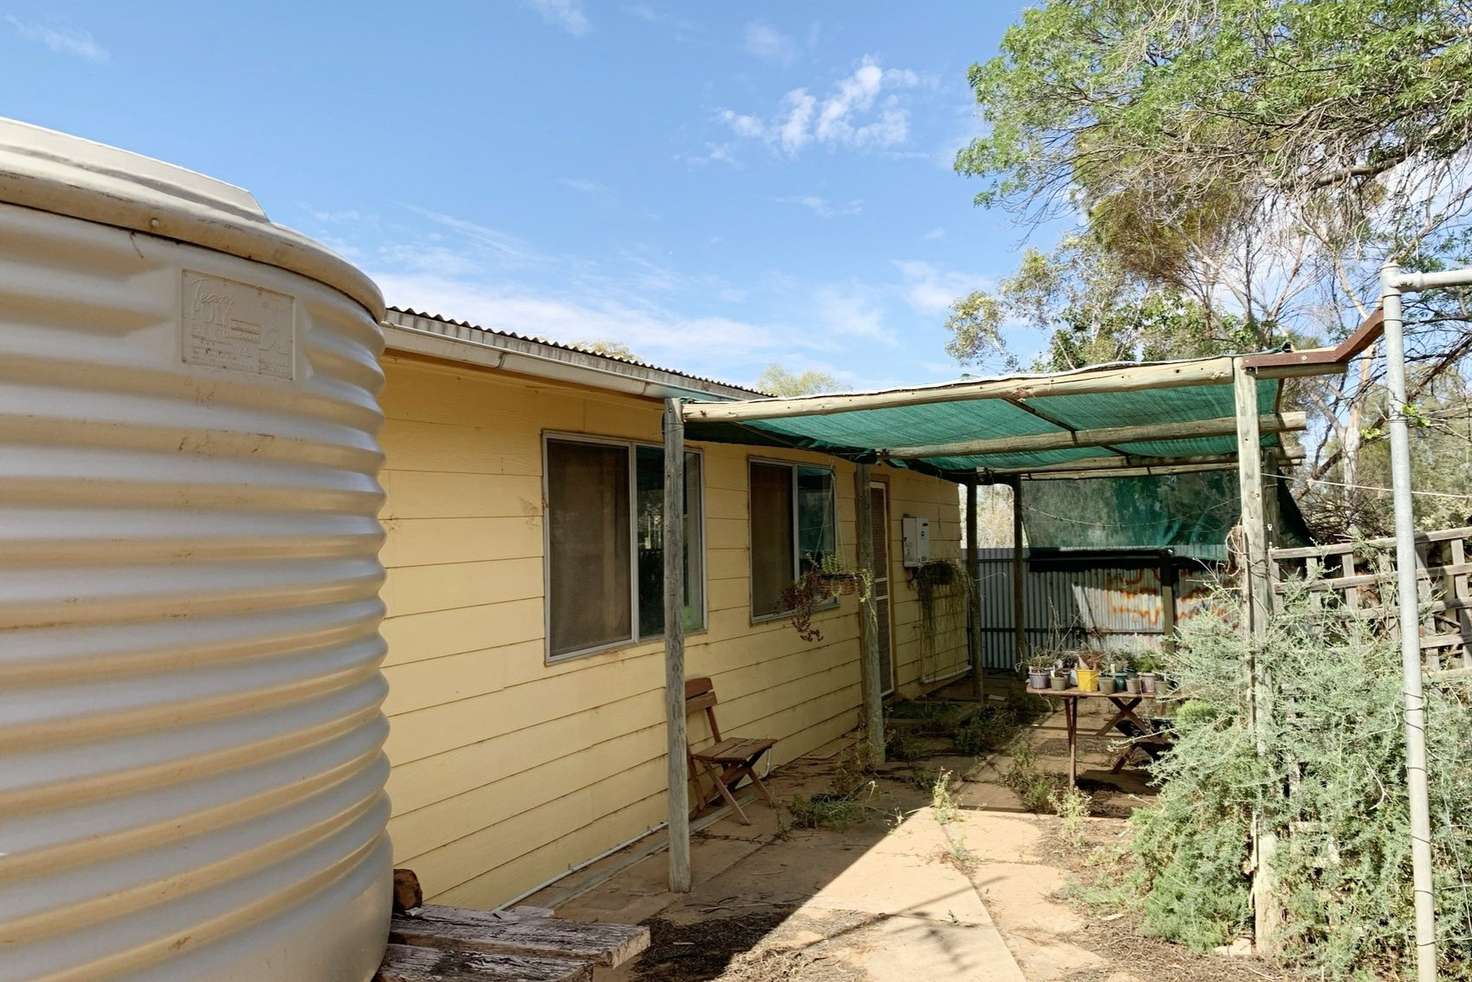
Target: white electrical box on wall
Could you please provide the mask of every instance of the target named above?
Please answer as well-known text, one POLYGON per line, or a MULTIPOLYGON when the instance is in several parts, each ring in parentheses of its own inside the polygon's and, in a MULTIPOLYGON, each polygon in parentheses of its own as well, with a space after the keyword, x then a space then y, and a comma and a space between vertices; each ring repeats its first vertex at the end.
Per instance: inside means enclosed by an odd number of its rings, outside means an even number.
POLYGON ((930 559, 930 524, 928 519, 916 516, 903 516, 901 528, 902 534, 902 565, 907 568, 919 567, 930 559))

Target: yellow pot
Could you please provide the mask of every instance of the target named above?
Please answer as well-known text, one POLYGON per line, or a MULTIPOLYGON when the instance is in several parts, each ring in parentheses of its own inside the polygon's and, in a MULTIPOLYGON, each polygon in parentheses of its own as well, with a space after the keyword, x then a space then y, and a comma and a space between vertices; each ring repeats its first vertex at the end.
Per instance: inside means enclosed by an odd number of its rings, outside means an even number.
POLYGON ((1097 670, 1082 668, 1077 669, 1078 687, 1082 692, 1096 692, 1099 688, 1099 674, 1097 670))

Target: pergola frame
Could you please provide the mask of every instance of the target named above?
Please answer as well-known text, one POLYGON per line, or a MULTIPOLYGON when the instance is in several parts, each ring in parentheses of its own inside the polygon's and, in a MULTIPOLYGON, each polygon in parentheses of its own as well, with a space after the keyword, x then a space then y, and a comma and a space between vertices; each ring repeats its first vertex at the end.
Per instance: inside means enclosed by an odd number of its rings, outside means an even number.
MULTIPOLYGON (((1304 428, 1303 413, 1258 414, 1256 380, 1343 373, 1349 360, 1378 337, 1382 326, 1379 310, 1339 347, 1149 364, 1115 365, 1058 374, 969 381, 880 392, 700 403, 667 400, 664 427, 666 474, 664 529, 683 528, 683 496, 678 469, 669 462, 682 460, 685 422, 738 423, 960 401, 1000 399, 1035 415, 1042 415, 1021 400, 1046 396, 1211 385, 1232 385, 1237 413, 1229 420, 1079 430, 1049 419, 1066 433, 970 441, 961 448, 983 447, 990 453, 1058 446, 1104 446, 1136 440, 1175 439, 1207 433, 1237 435, 1237 454, 1137 458, 1123 455, 1004 472, 983 471, 952 477, 967 484, 968 545, 974 543, 979 483, 1008 483, 1014 490, 1014 613, 1019 653, 1023 646, 1021 488, 1026 479, 1073 479, 1236 467, 1239 472, 1251 632, 1261 632, 1270 599, 1263 461, 1271 453, 1286 461, 1292 453, 1261 449, 1261 434, 1304 428)), ((690 890, 688 784, 685 738, 683 634, 672 628, 666 638, 666 666, 671 890, 690 890)), ((881 762, 884 757, 879 648, 871 618, 866 619, 861 661, 865 746, 872 761, 881 762)), ((665 587, 666 627, 678 627, 684 589, 684 563, 665 540, 665 587)), ((869 463, 858 462, 858 560, 866 570, 874 561, 874 533, 863 498, 869 463)), ((968 649, 977 697, 983 696, 979 609, 968 610, 968 649)), ((956 445, 906 447, 897 440, 894 448, 869 448, 870 459, 905 459, 950 453, 956 445)), ((1260 901, 1258 917, 1268 916, 1260 901)))

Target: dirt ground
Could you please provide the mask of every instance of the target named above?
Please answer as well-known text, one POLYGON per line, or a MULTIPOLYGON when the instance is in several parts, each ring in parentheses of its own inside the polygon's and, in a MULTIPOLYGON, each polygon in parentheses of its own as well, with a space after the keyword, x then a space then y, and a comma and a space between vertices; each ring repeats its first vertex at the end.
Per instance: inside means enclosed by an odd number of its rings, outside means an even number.
MULTIPOLYGON (((1087 737, 1081 741, 1080 786, 1091 795, 1094 816, 1083 822, 1083 846, 1070 846, 1057 816, 1030 814, 1003 780, 1013 762, 1005 753, 979 758, 960 756, 942 737, 919 741, 916 759, 892 762, 865 780, 847 827, 796 828, 787 806, 776 813, 763 802, 747 805, 751 826, 728 814, 692 836, 693 890, 680 896, 667 890, 667 857, 656 835, 526 899, 529 904, 554 907, 561 917, 649 924, 652 947, 633 963, 599 973, 599 982, 870 982, 966 979, 1099 982, 1150 982, 1167 979, 1219 982, 1288 978, 1281 971, 1257 960, 1198 953, 1142 934, 1133 913, 1100 913, 1071 898, 1069 885, 1115 875, 1099 847, 1119 842, 1129 813, 1152 795, 1141 771, 1109 775, 1107 742, 1087 737), (950 772, 949 801, 933 808, 932 785, 941 772, 950 772)), ((780 803, 823 794, 855 780, 846 744, 841 742, 774 772, 769 783, 780 803)), ((1068 767, 1062 716, 1056 712, 1025 730, 1039 769, 1060 782, 1068 767)), ((1091 734, 1105 722, 1099 707, 1080 713, 1081 731, 1091 734)))

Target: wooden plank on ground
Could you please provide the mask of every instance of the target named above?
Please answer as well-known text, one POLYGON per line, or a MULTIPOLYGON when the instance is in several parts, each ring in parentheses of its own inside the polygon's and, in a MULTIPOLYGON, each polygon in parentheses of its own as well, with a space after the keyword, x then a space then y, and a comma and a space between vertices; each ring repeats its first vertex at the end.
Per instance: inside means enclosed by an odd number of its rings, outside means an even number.
POLYGON ((413 917, 395 915, 391 922, 390 941, 398 944, 463 949, 487 952, 582 959, 610 967, 619 965, 643 952, 650 943, 649 929, 645 926, 591 922, 578 922, 538 916, 517 916, 514 912, 483 911, 437 905, 426 905, 413 917))
POLYGON ((384 960, 373 982, 591 982, 593 975, 592 962, 512 954, 458 951, 390 943, 387 947, 384 960))

